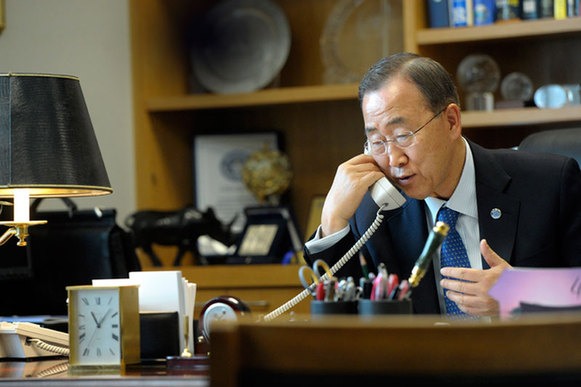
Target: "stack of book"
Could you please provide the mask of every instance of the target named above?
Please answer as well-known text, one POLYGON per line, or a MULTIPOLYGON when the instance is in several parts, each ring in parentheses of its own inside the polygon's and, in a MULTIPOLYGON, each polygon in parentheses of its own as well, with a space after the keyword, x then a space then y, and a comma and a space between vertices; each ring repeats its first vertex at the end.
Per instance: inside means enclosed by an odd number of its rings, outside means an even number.
POLYGON ((579 0, 426 0, 429 28, 474 26, 490 24, 514 20, 529 20, 549 18, 558 19, 564 19, 571 17, 580 16, 579 0))

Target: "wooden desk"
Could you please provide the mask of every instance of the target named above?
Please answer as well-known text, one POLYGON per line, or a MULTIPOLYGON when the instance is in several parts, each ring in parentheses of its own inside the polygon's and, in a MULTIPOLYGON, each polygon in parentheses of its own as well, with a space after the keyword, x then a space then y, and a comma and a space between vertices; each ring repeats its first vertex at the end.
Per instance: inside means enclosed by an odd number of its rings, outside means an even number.
POLYGON ((438 317, 396 316, 370 319, 343 316, 317 320, 288 321, 224 323, 213 325, 211 341, 210 377, 212 386, 248 386, 293 385, 310 386, 331 385, 335 386, 386 385, 444 384, 449 385, 518 385, 522 383, 556 385, 579 385, 581 381, 581 314, 525 317, 512 321, 486 323, 478 322, 459 322, 437 325, 441 321, 438 317))
POLYGON ((57 372, 64 360, 33 362, 0 362, 0 386, 108 386, 140 387, 155 386, 254 386, 330 386, 393 385, 441 385, 456 386, 469 384, 473 386, 534 384, 539 385, 579 386, 581 382, 581 314, 533 316, 510 321, 488 323, 470 322, 459 322, 443 325, 438 317, 405 316, 364 319, 356 317, 337 316, 330 319, 312 319, 308 316, 302 316, 292 321, 281 318, 267 323, 244 320, 237 323, 219 323, 212 327, 212 335, 209 378, 206 370, 194 371, 169 371, 164 365, 131 367, 122 375, 70 375, 67 371, 57 372))
POLYGON ((93 374, 89 373, 81 375, 70 373, 68 369, 68 360, 63 360, 19 361, 0 361, 0 386, 4 387, 19 386, 17 387, 27 386, 42 387, 46 386, 55 387, 65 386, 98 387, 104 386, 111 387, 193 387, 206 387, 210 384, 207 369, 195 371, 169 371, 164 364, 160 365, 131 366, 122 374, 93 374))

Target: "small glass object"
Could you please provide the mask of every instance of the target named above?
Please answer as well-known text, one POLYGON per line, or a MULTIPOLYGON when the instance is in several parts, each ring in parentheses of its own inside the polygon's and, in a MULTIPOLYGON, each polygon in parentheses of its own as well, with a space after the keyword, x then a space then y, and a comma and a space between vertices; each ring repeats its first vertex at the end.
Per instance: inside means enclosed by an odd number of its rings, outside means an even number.
POLYGON ((494 107, 494 97, 493 93, 498 87, 500 79, 500 71, 498 66, 494 59, 487 55, 481 54, 473 54, 464 58, 460 63, 457 70, 457 78, 459 86, 466 92, 465 98, 466 110, 479 110, 492 111, 494 107))
POLYGON ((510 73, 502 80, 500 89, 502 97, 506 101, 526 101, 530 100, 533 94, 533 84, 529 77, 522 73, 517 72, 510 73))
POLYGON ((557 85, 559 84, 549 84, 541 87, 534 93, 534 101, 537 107, 542 108, 558 108, 566 106, 578 105, 581 104, 581 95, 580 90, 581 88, 579 84, 557 85))

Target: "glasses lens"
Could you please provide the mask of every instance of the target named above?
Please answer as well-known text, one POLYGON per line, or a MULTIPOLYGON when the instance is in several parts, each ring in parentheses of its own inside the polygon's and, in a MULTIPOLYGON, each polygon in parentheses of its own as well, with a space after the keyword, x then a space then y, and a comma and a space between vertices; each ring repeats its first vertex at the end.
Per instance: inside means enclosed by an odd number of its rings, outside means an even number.
POLYGON ((380 155, 386 152, 385 142, 380 140, 372 140, 367 142, 370 153, 374 155, 380 155))
POLYGON ((394 140, 398 147, 404 147, 402 148, 408 147, 412 145, 414 141, 414 135, 412 132, 408 132, 404 134, 400 134, 395 137, 394 140))

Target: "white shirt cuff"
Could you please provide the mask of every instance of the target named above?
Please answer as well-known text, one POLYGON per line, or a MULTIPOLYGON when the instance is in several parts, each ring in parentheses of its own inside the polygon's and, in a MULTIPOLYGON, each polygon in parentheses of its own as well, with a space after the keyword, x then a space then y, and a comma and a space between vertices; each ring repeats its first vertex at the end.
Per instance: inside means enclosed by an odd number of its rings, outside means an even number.
POLYGON ((335 244, 348 234, 350 230, 349 226, 347 226, 343 229, 337 232, 327 236, 321 238, 321 226, 319 226, 315 235, 313 239, 305 243, 305 247, 310 254, 315 254, 324 250, 334 245, 335 244))

